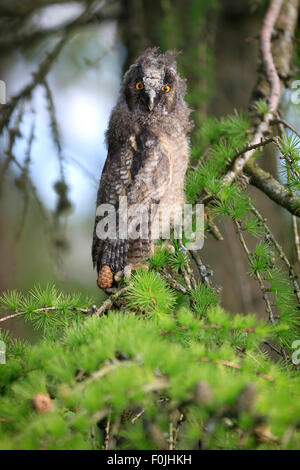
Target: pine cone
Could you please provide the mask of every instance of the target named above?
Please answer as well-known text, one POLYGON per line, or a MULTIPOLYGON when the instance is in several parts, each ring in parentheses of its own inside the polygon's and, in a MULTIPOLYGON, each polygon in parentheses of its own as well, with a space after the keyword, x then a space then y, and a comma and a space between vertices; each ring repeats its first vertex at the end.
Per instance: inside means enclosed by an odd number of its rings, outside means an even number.
POLYGON ((47 394, 39 393, 34 396, 33 403, 33 405, 35 409, 38 413, 45 413, 49 411, 53 408, 53 404, 49 395, 47 394))
POLYGON ((108 265, 104 265, 100 270, 98 275, 97 284, 100 289, 106 289, 111 287, 113 283, 113 273, 111 269, 108 265))

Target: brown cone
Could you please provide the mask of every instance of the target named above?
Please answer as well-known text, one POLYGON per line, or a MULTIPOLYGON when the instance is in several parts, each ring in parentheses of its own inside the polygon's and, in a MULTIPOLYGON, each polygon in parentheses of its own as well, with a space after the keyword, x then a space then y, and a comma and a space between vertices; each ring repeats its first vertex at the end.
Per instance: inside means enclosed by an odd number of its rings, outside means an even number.
POLYGON ((113 273, 111 269, 108 265, 105 265, 100 269, 97 280, 97 284, 100 289, 106 289, 111 287, 113 283, 113 273))

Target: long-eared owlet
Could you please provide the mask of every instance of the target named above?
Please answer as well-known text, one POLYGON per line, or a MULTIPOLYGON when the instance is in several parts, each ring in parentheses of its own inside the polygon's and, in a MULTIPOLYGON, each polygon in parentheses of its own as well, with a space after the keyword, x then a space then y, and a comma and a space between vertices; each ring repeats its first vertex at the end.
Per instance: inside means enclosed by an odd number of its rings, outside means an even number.
POLYGON ((104 289, 111 287, 114 281, 123 273, 129 278, 131 271, 147 258, 153 248, 153 240, 168 232, 170 222, 173 227, 177 215, 182 212, 184 201, 184 180, 189 158, 189 139, 188 134, 192 126, 190 119, 190 110, 184 100, 186 89, 185 81, 178 75, 174 52, 169 51, 160 55, 157 49, 148 49, 137 59, 124 76, 117 104, 112 112, 106 136, 108 151, 100 182, 97 198, 97 207, 92 246, 92 259, 98 273, 97 285, 104 289))

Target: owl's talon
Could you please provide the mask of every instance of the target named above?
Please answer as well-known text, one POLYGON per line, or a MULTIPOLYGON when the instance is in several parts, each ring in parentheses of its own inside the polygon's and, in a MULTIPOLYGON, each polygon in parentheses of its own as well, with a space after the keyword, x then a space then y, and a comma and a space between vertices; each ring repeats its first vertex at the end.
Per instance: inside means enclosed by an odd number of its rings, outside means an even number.
POLYGON ((146 264, 137 264, 135 265, 129 265, 125 266, 124 271, 123 269, 124 276, 128 281, 131 277, 132 271, 140 269, 144 269, 148 271, 149 270, 149 266, 146 264))
POLYGON ((121 279, 123 275, 123 271, 121 270, 122 271, 118 271, 114 276, 114 280, 117 282, 119 282, 121 279))
POLYGON ((129 280, 131 276, 132 270, 132 265, 127 265, 126 267, 125 265, 124 271, 124 275, 127 280, 129 280))
POLYGON ((147 264, 139 264, 132 266, 132 270, 143 269, 148 271, 149 269, 149 265, 147 264))
POLYGON ((169 243, 170 242, 166 240, 164 243, 163 241, 162 248, 167 250, 170 254, 175 254, 175 249, 173 245, 169 243))

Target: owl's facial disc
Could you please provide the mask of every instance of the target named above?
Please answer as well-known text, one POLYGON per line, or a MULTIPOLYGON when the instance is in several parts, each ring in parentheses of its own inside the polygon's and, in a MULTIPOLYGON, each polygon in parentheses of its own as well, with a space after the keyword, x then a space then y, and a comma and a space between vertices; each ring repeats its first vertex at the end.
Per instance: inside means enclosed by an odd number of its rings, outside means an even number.
POLYGON ((125 96, 127 104, 130 110, 138 111, 146 114, 158 112, 165 115, 171 111, 176 101, 176 78, 172 69, 167 69, 160 64, 156 64, 155 68, 152 63, 151 66, 147 67, 139 65, 135 68, 135 73, 130 76, 125 88, 125 96))

